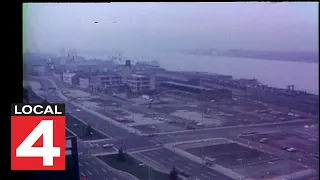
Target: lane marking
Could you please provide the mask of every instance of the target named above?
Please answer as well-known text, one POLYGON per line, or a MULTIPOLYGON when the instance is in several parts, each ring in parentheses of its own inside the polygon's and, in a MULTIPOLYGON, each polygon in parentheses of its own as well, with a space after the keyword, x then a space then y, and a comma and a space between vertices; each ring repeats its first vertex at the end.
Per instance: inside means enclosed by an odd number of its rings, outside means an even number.
POLYGON ((170 158, 168 158, 169 161, 174 162, 174 160, 170 158))
POLYGON ((83 166, 80 162, 79 165, 80 167, 84 167, 83 166))
POLYGON ((215 174, 211 172, 206 172, 212 176, 216 177, 216 174, 215 174))
POLYGON ((201 173, 201 177, 202 176, 206 178, 210 179, 210 177, 206 175, 201 173))
POLYGON ((86 164, 89 166, 90 165, 86 160, 85 163, 86 164))
POLYGON ((194 168, 198 168, 199 166, 192 164, 188 164, 194 168))
POLYGON ((184 166, 185 169, 190 170, 191 170, 191 168, 187 166, 184 166))
POLYGON ((102 171, 106 173, 108 172, 103 168, 102 167, 102 171))
POLYGON ((82 172, 80 172, 81 176, 85 176, 86 175, 82 172))
POLYGON ((91 175, 93 174, 89 171, 86 172, 91 175))
POLYGON ((91 162, 96 165, 97 164, 93 159, 91 162))
POLYGON ((98 172, 95 168, 94 171, 98 174, 100 174, 99 171, 98 172))
POLYGON ((115 180, 119 180, 118 179, 114 177, 113 179, 115 180))

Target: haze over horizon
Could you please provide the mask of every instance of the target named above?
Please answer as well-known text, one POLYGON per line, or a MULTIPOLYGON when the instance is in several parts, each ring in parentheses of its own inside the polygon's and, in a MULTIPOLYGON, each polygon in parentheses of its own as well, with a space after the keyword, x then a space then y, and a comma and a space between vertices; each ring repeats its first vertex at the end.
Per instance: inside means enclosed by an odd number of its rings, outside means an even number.
POLYGON ((76 48, 79 53, 85 51, 90 52, 109 50, 134 51, 150 51, 168 49, 212 48, 233 49, 242 49, 276 51, 305 51, 318 52, 318 3, 312 3, 105 3, 90 4, 78 3, 26 3, 24 7, 24 37, 25 49, 50 53, 59 53, 60 48, 76 48), (95 21, 100 22, 95 25, 95 21))

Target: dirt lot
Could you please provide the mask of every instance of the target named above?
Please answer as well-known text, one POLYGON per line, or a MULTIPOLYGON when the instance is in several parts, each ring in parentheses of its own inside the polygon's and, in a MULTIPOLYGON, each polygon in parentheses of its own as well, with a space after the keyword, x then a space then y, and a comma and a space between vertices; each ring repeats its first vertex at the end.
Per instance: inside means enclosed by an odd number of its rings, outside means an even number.
POLYGON ((226 143, 222 144, 218 144, 204 147, 190 148, 185 150, 199 157, 204 156, 210 157, 215 159, 215 163, 231 169, 239 173, 251 178, 256 179, 263 179, 272 178, 293 173, 301 170, 306 169, 293 161, 284 160, 272 155, 242 146, 236 143, 226 143))
POLYGON ((275 160, 277 161, 272 161, 264 163, 256 164, 243 167, 236 168, 234 169, 235 171, 250 177, 256 179, 256 180, 261 179, 273 178, 276 177, 293 173, 304 169, 304 168, 293 162, 284 160, 275 160))
POLYGON ((251 135, 241 136, 239 137, 252 141, 259 142, 262 138, 266 138, 269 140, 268 141, 264 143, 272 147, 274 147, 280 149, 286 146, 295 148, 298 151, 303 153, 304 152, 310 153, 311 152, 317 152, 318 148, 317 144, 313 141, 311 141, 312 139, 309 140, 296 134, 294 134, 283 132, 275 132, 277 133, 261 134, 251 135))
POLYGON ((220 144, 216 145, 197 148, 192 148, 185 150, 188 152, 197 156, 201 157, 202 155, 214 158, 216 163, 229 168, 240 166, 247 164, 267 161, 278 158, 276 157, 268 154, 252 149, 242 146, 236 143, 228 143, 226 144, 220 144))

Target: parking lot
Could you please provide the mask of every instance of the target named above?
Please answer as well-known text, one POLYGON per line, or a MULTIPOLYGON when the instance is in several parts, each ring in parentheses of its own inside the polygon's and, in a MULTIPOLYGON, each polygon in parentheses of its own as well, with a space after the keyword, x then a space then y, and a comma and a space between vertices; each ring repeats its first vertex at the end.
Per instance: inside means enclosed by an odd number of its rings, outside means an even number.
POLYGON ((194 148, 186 149, 186 151, 199 157, 209 157, 215 159, 215 163, 219 164, 225 167, 231 168, 248 164, 262 162, 277 159, 277 157, 261 152, 257 150, 248 148, 240 145, 236 143, 226 143, 222 144, 218 144, 210 146, 194 148))
POLYGON ((257 150, 242 146, 236 143, 231 143, 221 142, 221 144, 217 144, 203 147, 198 146, 195 148, 184 149, 186 151, 199 157, 206 157, 205 159, 208 163, 208 158, 210 158, 211 163, 215 163, 239 173, 247 177, 255 179, 265 179, 272 178, 293 173, 301 170, 305 170, 305 168, 295 162, 287 160, 281 159, 281 157, 277 157, 257 150))
POLYGON ((300 171, 305 169, 294 162, 285 160, 274 160, 276 161, 271 161, 263 163, 256 163, 252 165, 248 165, 244 167, 239 167, 232 169, 239 173, 243 174, 257 180, 260 179, 267 179, 276 177, 289 174, 300 171))
POLYGON ((262 134, 258 134, 241 136, 239 137, 252 141, 259 142, 264 138, 267 140, 264 143, 272 147, 274 147, 278 149, 282 149, 291 147, 295 149, 298 152, 308 154, 312 153, 316 153, 318 150, 318 146, 314 139, 306 137, 306 136, 284 132, 273 132, 275 133, 262 134))

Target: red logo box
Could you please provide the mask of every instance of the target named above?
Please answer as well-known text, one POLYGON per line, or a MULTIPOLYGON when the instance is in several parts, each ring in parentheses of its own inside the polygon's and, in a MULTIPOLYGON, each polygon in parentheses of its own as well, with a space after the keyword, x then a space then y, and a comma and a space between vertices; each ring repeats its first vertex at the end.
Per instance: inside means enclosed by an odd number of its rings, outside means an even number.
POLYGON ((65 133, 65 116, 50 116, 46 115, 40 116, 39 115, 35 116, 29 115, 16 116, 12 115, 11 118, 11 170, 65 170, 65 148, 66 144, 65 133))

